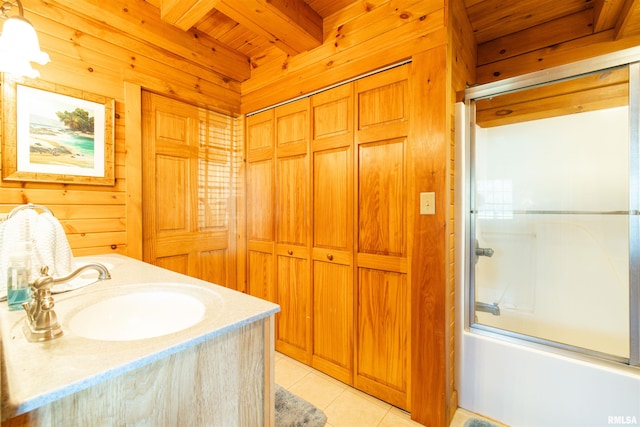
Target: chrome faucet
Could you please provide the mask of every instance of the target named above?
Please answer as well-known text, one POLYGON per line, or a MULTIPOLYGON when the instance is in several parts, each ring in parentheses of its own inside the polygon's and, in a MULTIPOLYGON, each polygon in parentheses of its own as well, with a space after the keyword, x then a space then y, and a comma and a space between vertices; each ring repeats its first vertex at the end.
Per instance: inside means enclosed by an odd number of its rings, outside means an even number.
POLYGON ((57 338, 63 335, 63 331, 56 314, 53 308, 55 304, 51 292, 53 285, 57 283, 63 283, 71 280, 83 271, 90 269, 94 269, 99 272, 98 280, 107 280, 111 278, 110 274, 105 266, 99 263, 93 263, 82 266, 65 277, 54 279, 48 272, 48 266, 43 266, 40 271, 41 275, 30 283, 32 294, 32 301, 23 303, 27 316, 23 330, 26 338, 31 342, 38 342, 50 340, 57 338))
POLYGON ((106 280, 111 279, 111 275, 107 269, 103 264, 99 263, 91 263, 80 267, 65 277, 53 279, 53 284, 67 282, 71 280, 84 271, 90 269, 94 269, 99 273, 98 280, 106 280))

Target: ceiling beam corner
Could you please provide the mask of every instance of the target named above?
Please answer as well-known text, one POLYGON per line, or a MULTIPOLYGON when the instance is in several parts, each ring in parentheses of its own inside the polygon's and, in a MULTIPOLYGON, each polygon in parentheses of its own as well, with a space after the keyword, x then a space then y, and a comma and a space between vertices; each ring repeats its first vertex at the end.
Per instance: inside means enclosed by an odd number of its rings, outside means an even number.
POLYGON ((160 12, 162 20, 183 30, 186 31, 193 27, 199 21, 214 9, 215 9, 221 0, 161 0, 160 5, 160 12))
POLYGON ((318 14, 302 0, 246 0, 239 2, 235 0, 221 0, 217 6, 218 10, 240 24, 248 28, 257 34, 264 37, 276 46, 287 53, 293 55, 312 49, 321 45, 323 40, 323 24, 322 17, 318 14))

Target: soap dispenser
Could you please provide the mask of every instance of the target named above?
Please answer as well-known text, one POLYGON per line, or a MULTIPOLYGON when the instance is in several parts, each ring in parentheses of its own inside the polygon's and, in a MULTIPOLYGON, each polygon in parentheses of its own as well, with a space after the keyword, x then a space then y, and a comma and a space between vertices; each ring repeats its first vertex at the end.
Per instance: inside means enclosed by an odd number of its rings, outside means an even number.
POLYGON ((31 301, 32 295, 29 283, 31 270, 31 247, 29 242, 21 241, 16 244, 15 249, 9 256, 7 272, 7 297, 8 305, 10 310, 23 310, 23 304, 31 301))

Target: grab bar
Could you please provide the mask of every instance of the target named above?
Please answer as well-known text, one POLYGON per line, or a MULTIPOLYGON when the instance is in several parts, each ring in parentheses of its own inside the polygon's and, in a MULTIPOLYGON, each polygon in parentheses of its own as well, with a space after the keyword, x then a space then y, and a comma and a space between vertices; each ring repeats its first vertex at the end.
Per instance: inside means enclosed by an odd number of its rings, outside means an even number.
POLYGON ((52 215, 53 215, 52 211, 48 208, 45 206, 37 204, 31 203, 27 203, 29 204, 22 205, 15 208, 8 214, 7 219, 11 218, 14 214, 21 210, 26 209, 39 209, 52 215))
POLYGON ((487 312, 490 313, 495 316, 499 316, 500 314, 500 309, 498 303, 493 303, 475 302, 475 311, 487 312))

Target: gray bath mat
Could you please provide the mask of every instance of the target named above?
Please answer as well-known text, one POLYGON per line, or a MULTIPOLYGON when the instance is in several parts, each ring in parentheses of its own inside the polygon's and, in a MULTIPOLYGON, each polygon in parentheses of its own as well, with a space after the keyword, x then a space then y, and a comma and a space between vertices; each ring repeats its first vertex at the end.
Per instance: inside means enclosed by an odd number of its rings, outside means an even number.
POLYGON ((293 394, 276 384, 275 387, 275 427, 321 427, 325 425, 326 421, 326 415, 319 409, 310 403, 293 394))
POLYGON ((498 427, 497 425, 488 421, 476 418, 471 418, 464 423, 464 427, 498 427))

